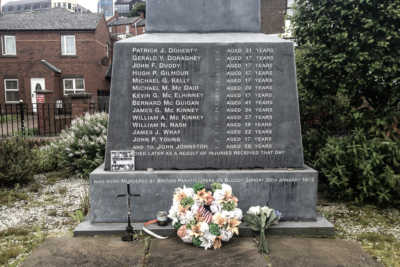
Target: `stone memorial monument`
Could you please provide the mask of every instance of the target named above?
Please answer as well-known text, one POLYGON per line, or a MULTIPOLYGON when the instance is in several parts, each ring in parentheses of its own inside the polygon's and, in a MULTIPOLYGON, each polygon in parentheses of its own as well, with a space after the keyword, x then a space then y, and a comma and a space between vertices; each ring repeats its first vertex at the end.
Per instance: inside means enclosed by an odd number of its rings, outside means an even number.
POLYGON ((143 222, 154 218, 158 210, 169 210, 174 188, 199 182, 209 185, 214 182, 221 182, 230 184, 239 200, 239 207, 245 212, 250 206, 266 204, 281 211, 285 221, 318 221, 316 209, 318 175, 316 171, 304 165, 303 156, 293 42, 260 33, 260 0, 147 0, 146 34, 117 42, 114 51, 108 134, 105 163, 90 175, 90 224, 126 222, 126 202, 115 197, 125 190, 127 182, 131 185, 132 191, 141 195, 133 204, 133 219, 137 222, 143 222))

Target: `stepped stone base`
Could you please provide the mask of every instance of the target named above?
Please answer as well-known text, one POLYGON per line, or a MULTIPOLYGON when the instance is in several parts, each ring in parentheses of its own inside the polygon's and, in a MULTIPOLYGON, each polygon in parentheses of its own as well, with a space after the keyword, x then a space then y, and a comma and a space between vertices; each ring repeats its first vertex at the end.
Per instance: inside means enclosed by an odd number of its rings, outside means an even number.
POLYGON ((226 183, 232 186, 234 195, 239 198, 239 208, 246 212, 250 206, 267 205, 282 212, 282 221, 315 221, 317 217, 316 209, 317 195, 318 173, 309 167, 302 169, 266 169, 244 170, 183 170, 116 172, 104 171, 104 166, 101 166, 90 175, 90 201, 91 209, 89 218, 92 223, 122 223, 127 221, 127 198, 117 198, 117 195, 126 193, 126 183, 131 184, 131 193, 142 195, 131 199, 133 218, 134 222, 144 222, 155 218, 158 211, 162 210, 168 211, 171 206, 173 193, 175 188, 185 186, 190 187, 197 183, 203 183, 208 187, 215 182, 226 183))
MULTIPOLYGON (((318 216, 316 221, 310 222, 297 222, 285 221, 273 226, 268 230, 268 234, 274 235, 291 236, 322 237, 332 237, 334 234, 334 226, 322 216, 318 216)), ((74 236, 83 236, 106 235, 122 235, 125 231, 127 224, 125 223, 91 223, 88 219, 77 226, 74 230, 74 236)), ((176 236, 176 231, 171 224, 164 227, 161 227, 156 224, 153 224, 147 227, 159 235, 171 237, 172 236, 176 236)), ((256 235, 244 222, 240 227, 240 237, 250 237, 256 235)), ((135 230, 141 230, 143 226, 143 223, 134 223, 133 226, 135 230)))

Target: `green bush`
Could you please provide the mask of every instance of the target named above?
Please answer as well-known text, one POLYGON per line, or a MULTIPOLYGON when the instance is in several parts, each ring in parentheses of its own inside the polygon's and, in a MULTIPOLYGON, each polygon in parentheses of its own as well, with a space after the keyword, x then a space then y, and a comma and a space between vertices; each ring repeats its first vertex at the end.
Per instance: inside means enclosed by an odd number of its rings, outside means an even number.
POLYGON ((101 164, 103 163, 104 159, 107 130, 107 125, 108 115, 105 113, 98 113, 96 114, 87 114, 83 117, 75 119, 71 123, 71 127, 61 133, 59 140, 51 144, 49 150, 55 151, 59 167, 68 168, 71 172, 83 177, 87 178, 91 172, 101 164))
POLYGON ((54 146, 48 145, 43 145, 45 146, 36 147, 32 149, 32 153, 33 153, 35 159, 34 164, 35 168, 35 172, 36 174, 49 172, 54 171, 60 168, 60 157, 58 149, 54 146))
POLYGON ((398 27, 400 23, 400 0, 367 0, 329 1, 297 0, 294 15, 292 19, 294 36, 298 45, 296 52, 298 83, 305 158, 306 162, 321 172, 320 180, 328 189, 328 194, 341 199, 387 203, 399 200, 398 177, 399 173, 400 107, 400 34, 398 27))
POLYGON ((328 136, 338 136, 346 134, 355 128, 362 128, 370 135, 378 137, 388 136, 394 140, 399 140, 400 94, 400 34, 398 27, 400 23, 400 0, 392 0, 388 1, 376 0, 363 1, 359 0, 337 1, 321 0, 323 1, 297 0, 293 20, 293 31, 298 45, 297 54, 297 66, 304 135, 312 134, 311 141, 315 143, 305 149, 311 149, 308 154, 310 163, 315 160, 316 151, 325 143, 328 136), (316 136, 314 131, 309 129, 317 129, 319 133, 316 136))
POLYGON ((0 186, 12 187, 17 184, 27 184, 33 180, 34 168, 34 158, 30 148, 23 138, 16 137, 0 141, 0 186))
POLYGON ((360 203, 367 202, 377 202, 377 204, 393 204, 400 203, 400 143, 386 138, 379 138, 367 139, 364 133, 360 130, 356 130, 352 135, 341 137, 334 137, 328 138, 326 145, 318 152, 316 163, 317 168, 327 179, 330 196, 336 198, 346 200, 355 200, 360 203))

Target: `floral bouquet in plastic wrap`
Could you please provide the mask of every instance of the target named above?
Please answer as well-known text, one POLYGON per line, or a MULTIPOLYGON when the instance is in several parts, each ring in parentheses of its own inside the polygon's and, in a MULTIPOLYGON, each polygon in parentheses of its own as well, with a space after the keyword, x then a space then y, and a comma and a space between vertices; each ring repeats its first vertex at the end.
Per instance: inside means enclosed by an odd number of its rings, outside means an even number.
POLYGON ((278 211, 268 207, 268 206, 261 207, 259 206, 254 206, 249 208, 249 209, 244 217, 244 222, 246 222, 253 231, 260 232, 260 236, 258 244, 258 248, 260 253, 269 253, 268 244, 265 235, 265 233, 270 226, 277 223, 281 217, 281 213, 278 211))
POLYGON ((173 204, 169 211, 169 217, 172 221, 173 226, 177 229, 177 234, 184 243, 191 243, 198 247, 202 247, 206 249, 213 247, 215 249, 220 248, 223 242, 228 242, 235 234, 239 235, 239 227, 242 217, 242 213, 241 209, 237 208, 238 200, 232 193, 232 189, 230 185, 226 184, 213 183, 211 190, 207 190, 203 184, 196 184, 192 187, 176 188, 173 197, 173 204))

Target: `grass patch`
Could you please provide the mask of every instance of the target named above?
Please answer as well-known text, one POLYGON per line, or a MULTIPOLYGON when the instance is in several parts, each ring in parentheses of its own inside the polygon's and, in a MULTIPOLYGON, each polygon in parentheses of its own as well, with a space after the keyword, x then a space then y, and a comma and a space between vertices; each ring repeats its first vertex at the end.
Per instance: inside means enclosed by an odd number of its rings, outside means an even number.
POLYGON ((81 194, 80 201, 80 209, 82 212, 85 217, 88 214, 90 207, 89 193, 86 189, 82 196, 81 194))
POLYGON ((352 203, 332 203, 328 205, 319 206, 319 211, 331 221, 335 224, 337 238, 354 240, 359 242, 365 251, 366 251, 383 264, 388 267, 400 267, 400 239, 396 235, 396 230, 400 221, 400 211, 397 209, 384 209, 371 205, 358 206, 352 203))
POLYGON ((23 253, 23 248, 19 247, 20 246, 17 246, 13 247, 8 247, 0 252, 0 264, 5 265, 9 263, 7 262, 11 259, 15 258, 22 253, 23 253))
POLYGON ((29 199, 29 195, 25 192, 19 190, 21 189, 10 189, 12 190, 6 189, 0 189, 0 205, 4 205, 9 206, 13 204, 14 202, 23 200, 27 200, 29 199))
POLYGON ((361 241, 365 240, 366 241, 375 243, 382 242, 388 242, 392 243, 396 242, 396 238, 392 235, 383 234, 374 232, 366 232, 359 235, 358 236, 358 240, 361 241))
POLYGON ((1 232, 0 233, 0 237, 5 238, 3 237, 14 236, 21 236, 28 235, 32 230, 29 228, 8 228, 8 229, 1 232))
POLYGON ((45 183, 48 185, 53 185, 57 183, 57 182, 65 179, 69 177, 70 177, 71 173, 67 170, 58 170, 56 171, 50 172, 45 174, 46 178, 46 179, 45 183))
POLYGON ((32 227, 26 227, 10 228, 4 231, 0 232, 0 265, 9 266, 17 266, 23 261, 26 256, 46 238, 47 234, 41 230, 40 226, 36 226, 32 227), (19 258, 16 260, 17 256, 19 258))
POLYGON ((29 186, 29 190, 30 192, 37 193, 42 189, 42 185, 38 184, 40 183, 35 182, 33 183, 29 186))

